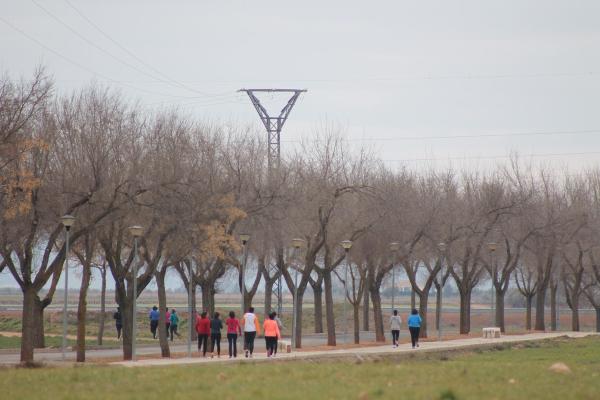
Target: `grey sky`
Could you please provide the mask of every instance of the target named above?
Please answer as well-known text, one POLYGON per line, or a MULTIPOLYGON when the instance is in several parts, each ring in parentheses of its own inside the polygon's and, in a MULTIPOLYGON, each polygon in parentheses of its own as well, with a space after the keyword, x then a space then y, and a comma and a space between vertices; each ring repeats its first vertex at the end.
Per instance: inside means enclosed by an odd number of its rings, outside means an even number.
MULTIPOLYGON (((176 104, 198 117, 259 127, 258 118, 246 97, 235 92, 242 87, 296 87, 310 90, 297 104, 284 131, 284 140, 310 139, 316 127, 330 124, 341 127, 353 144, 372 146, 385 160, 442 159, 437 162, 408 162, 410 166, 447 165, 447 157, 485 157, 505 154, 517 150, 522 154, 599 152, 600 112, 600 1, 503 0, 499 1, 398 1, 372 2, 339 0, 290 2, 274 1, 95 1, 69 0, 72 5, 118 43, 111 42, 63 0, 35 0, 60 21, 53 18, 31 0, 0 0, 0 68, 14 77, 31 73, 36 64, 43 63, 55 77, 59 92, 80 88, 93 80, 116 87, 150 107, 159 108, 176 104), (478 138, 403 140, 397 138, 415 137, 550 132, 592 131, 586 133, 478 138), (31 40, 32 38, 74 62, 76 66, 31 40), (189 88, 166 83, 165 75, 189 88)), ((546 158, 552 162, 577 168, 596 164, 597 154, 546 158)), ((451 161, 455 165, 482 166, 498 160, 451 161)), ((296 145, 292 142, 284 142, 283 152, 296 145)), ((7 282, 6 277, 0 277, 0 285, 7 282)))
MULTIPOLYGON (((124 93, 156 108, 176 103, 194 115, 221 121, 258 126, 258 118, 246 98, 234 92, 241 87, 267 87, 286 86, 310 89, 291 114, 283 139, 310 138, 316 128, 326 122, 341 127, 355 145, 364 139, 594 130, 588 133, 481 138, 363 141, 387 160, 460 157, 488 157, 516 150, 523 154, 599 152, 600 116, 596 109, 600 95, 600 4, 596 1, 388 1, 384 2, 314 1, 291 2, 271 1, 69 1, 95 24, 144 62, 143 64, 102 35, 63 0, 36 2, 93 44, 116 56, 110 57, 76 35, 30 0, 14 1, 0 0, 1 17, 48 47, 83 66, 87 71, 62 59, 0 21, 0 68, 15 76, 28 73, 41 61, 54 74, 59 91, 81 87, 93 79, 122 89, 124 93), (192 90, 152 79, 157 70, 192 90), (203 96, 193 90, 219 95, 203 96)), ((595 163, 597 154, 549 158, 576 167, 595 163)), ((480 165, 488 160, 472 160, 468 165, 480 165)), ((295 143, 284 143, 284 151, 295 143)), ((431 165, 413 162, 408 165, 431 165)))

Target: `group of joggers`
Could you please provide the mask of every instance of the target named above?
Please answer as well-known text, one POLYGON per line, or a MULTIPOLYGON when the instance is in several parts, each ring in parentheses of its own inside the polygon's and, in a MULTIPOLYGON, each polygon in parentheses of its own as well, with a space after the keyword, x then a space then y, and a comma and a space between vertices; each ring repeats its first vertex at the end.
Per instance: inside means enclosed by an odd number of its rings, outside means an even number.
MULTIPOLYGON (((254 343, 257 335, 261 335, 261 326, 258 318, 254 312, 254 308, 250 307, 246 313, 242 317, 241 321, 237 319, 234 312, 230 311, 225 323, 227 334, 229 358, 237 358, 237 338, 243 334, 245 358, 252 358, 254 350, 254 343)), ((211 318, 208 317, 207 312, 203 311, 197 318, 195 327, 198 337, 198 350, 205 357, 208 350, 208 339, 210 334, 211 350, 210 348, 211 359, 215 354, 215 346, 216 348, 216 355, 220 357, 221 330, 223 329, 223 322, 220 317, 220 313, 216 312, 211 318)), ((276 356, 278 339, 281 339, 280 326, 280 322, 275 312, 271 312, 265 320, 263 324, 264 336, 266 342, 267 356, 272 357, 276 356)))
MULTIPOLYGON (((261 334, 261 328, 258 318, 254 313, 254 308, 250 307, 240 322, 233 311, 229 311, 229 317, 224 321, 227 329, 227 334, 229 357, 237 357, 237 338, 243 334, 245 357, 252 357, 254 350, 254 343, 256 336, 261 334)), ((211 357, 214 357, 215 346, 217 350, 217 356, 220 357, 221 330, 224 328, 219 312, 214 313, 213 317, 209 318, 205 310, 196 319, 195 327, 198 338, 198 352, 202 351, 203 356, 206 357, 209 335, 211 340, 211 357)), ((264 322, 263 327, 268 357, 276 356, 277 351, 277 344, 281 336, 281 323, 276 313, 272 311, 264 322)), ((413 309, 407 320, 409 330, 411 338, 412 348, 419 347, 419 337, 422 320, 417 310, 413 309)), ((175 310, 166 308, 166 330, 171 342, 174 335, 181 337, 177 330, 180 320, 175 310)), ((397 347, 402 320, 396 309, 390 319, 393 349, 397 347)), ((149 313, 151 333, 155 339, 159 321, 159 311, 155 305, 149 313)), ((114 314, 118 340, 121 336, 122 326, 122 317, 119 307, 114 314)))
MULTIPOLYGON (((407 320, 407 322, 411 338, 412 348, 419 347, 419 337, 422 320, 417 310, 413 309, 407 320)), ((390 325, 392 336, 392 342, 393 348, 398 348, 398 341, 402 320, 398 314, 398 310, 394 310, 392 315, 390 319, 390 325)))
MULTIPOLYGON (((167 335, 170 340, 173 341, 174 335, 180 338, 180 334, 178 333, 179 317, 175 309, 169 310, 167 307, 165 310, 165 322, 167 335)), ((156 339, 157 332, 159 324, 159 319, 160 313, 157 306, 153 306, 152 310, 149 312, 150 326, 150 330, 152 334, 154 339, 156 339)))
MULTIPOLYGON (((170 310, 166 307, 166 328, 167 336, 172 342, 174 336, 181 337, 177 330, 179 323, 179 317, 174 308, 170 310)), ((149 312, 150 326, 150 330, 155 340, 159 324, 159 316, 160 314, 157 307, 153 306, 152 310, 149 312)), ((122 327, 122 316, 120 308, 119 306, 113 316, 117 332, 117 339, 121 339, 122 327)))

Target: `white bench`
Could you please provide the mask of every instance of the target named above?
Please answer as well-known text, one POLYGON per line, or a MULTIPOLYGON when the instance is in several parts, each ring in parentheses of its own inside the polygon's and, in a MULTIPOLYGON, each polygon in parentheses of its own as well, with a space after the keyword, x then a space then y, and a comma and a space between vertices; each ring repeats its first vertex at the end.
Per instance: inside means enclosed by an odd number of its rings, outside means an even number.
POLYGON ((485 339, 489 339, 500 338, 501 336, 501 329, 498 327, 486 327, 484 328, 483 329, 483 338, 485 339))
POLYGON ((286 353, 291 353, 292 349, 291 341, 283 340, 279 340, 278 343, 278 351, 286 353))

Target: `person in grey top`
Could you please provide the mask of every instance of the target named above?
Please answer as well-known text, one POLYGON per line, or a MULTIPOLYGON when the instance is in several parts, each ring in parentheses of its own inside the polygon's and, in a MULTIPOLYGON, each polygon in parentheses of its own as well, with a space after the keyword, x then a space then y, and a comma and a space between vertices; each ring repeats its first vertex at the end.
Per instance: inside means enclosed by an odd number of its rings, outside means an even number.
POLYGON ((392 334, 393 344, 393 348, 397 348, 398 346, 398 341, 400 329, 402 321, 401 317, 398 315, 398 311, 394 309, 393 314, 390 318, 390 325, 392 334))

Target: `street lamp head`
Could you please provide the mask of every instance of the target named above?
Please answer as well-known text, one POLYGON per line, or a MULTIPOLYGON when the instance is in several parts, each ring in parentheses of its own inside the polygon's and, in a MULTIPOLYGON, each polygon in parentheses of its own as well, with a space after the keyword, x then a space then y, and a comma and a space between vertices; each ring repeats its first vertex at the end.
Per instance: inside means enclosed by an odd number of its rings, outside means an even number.
POLYGON ((67 230, 68 230, 74 225, 75 221, 75 217, 71 215, 67 214, 60 218, 61 222, 66 229, 67 230))
POLYGON ((393 252, 395 252, 399 250, 400 248, 400 243, 398 242, 391 242, 389 245, 390 250, 393 252))
POLYGON ((441 242, 439 243, 438 244, 438 248, 442 253, 446 251, 447 246, 445 242, 441 242))
POLYGON ((495 242, 491 242, 486 246, 488 246, 488 250, 491 252, 495 252, 497 248, 497 244, 495 242))
POLYGON ((135 238, 142 236, 143 232, 143 227, 138 225, 133 225, 135 226, 131 226, 128 228, 131 235, 135 238))
POLYGON ((344 250, 349 251, 352 246, 353 242, 350 240, 345 240, 340 243, 344 250))
POLYGON ((250 239, 250 234, 245 233, 241 233, 239 236, 241 241, 243 245, 247 245, 246 244, 250 239))
POLYGON ((296 249, 297 249, 303 246, 304 242, 305 242, 304 239, 300 238, 296 238, 292 239, 292 246, 296 249))

